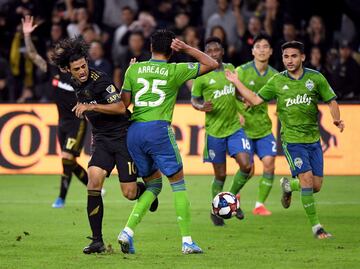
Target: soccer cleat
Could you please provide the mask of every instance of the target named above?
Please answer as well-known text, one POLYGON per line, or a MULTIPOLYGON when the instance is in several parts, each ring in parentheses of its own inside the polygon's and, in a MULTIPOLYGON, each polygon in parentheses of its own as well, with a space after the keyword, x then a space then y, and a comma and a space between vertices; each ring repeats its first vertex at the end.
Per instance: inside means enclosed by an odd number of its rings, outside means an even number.
POLYGON ((157 210, 159 202, 158 199, 158 197, 156 197, 154 201, 152 203, 149 209, 150 212, 155 212, 157 210))
MULTIPOLYGON (((236 211, 236 213, 235 217, 239 219, 240 220, 244 219, 244 217, 245 217, 243 212, 241 208, 240 207, 239 205, 239 207, 236 211)), ((236 193, 236 199, 238 200, 240 206, 240 194, 239 192, 237 195, 236 193)))
POLYGON ((316 239, 324 239, 331 238, 332 236, 331 234, 327 232, 321 227, 316 231, 316 233, 314 235, 316 239))
POLYGON ((87 246, 83 249, 83 253, 85 254, 100 253, 105 252, 106 248, 105 249, 105 245, 102 239, 97 239, 90 237, 86 237, 91 240, 93 241, 87 246))
POLYGON ((280 185, 282 189, 282 193, 281 202, 282 205, 285 209, 290 207, 291 202, 292 190, 291 192, 290 181, 286 177, 282 177, 280 180, 280 185))
POLYGON ((184 242, 182 245, 182 253, 185 254, 199 254, 203 253, 202 249, 193 242, 191 244, 184 242))
POLYGON ((52 205, 53 208, 63 208, 65 204, 65 200, 59 197, 54 201, 54 203, 52 205))
POLYGON ((123 230, 119 235, 118 238, 118 243, 120 244, 121 250, 123 253, 128 254, 135 254, 135 249, 133 243, 133 239, 127 232, 123 230))
POLYGON ((211 212, 210 215, 210 217, 212 221, 215 226, 224 226, 225 224, 224 219, 216 215, 211 212))
POLYGON ((254 215, 267 216, 269 216, 273 213, 267 209, 264 205, 257 207, 252 210, 254 211, 252 211, 254 215))
POLYGON ((245 217, 243 212, 240 207, 236 210, 236 212, 235 217, 239 219, 239 220, 243 220, 244 218, 245 217))

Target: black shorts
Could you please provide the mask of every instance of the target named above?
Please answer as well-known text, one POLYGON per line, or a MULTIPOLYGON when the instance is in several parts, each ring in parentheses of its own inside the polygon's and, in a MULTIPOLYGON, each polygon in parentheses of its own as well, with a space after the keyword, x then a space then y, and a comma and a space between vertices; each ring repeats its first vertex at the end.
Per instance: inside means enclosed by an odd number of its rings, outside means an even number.
POLYGON ((87 124, 86 120, 73 120, 69 121, 63 122, 59 125, 57 132, 59 141, 62 151, 70 153, 76 157, 80 156, 81 151, 83 147, 86 134, 87 124))
POLYGON ((96 135, 98 136, 93 137, 92 149, 92 153, 91 158, 89 162, 88 167, 93 166, 99 167, 107 171, 107 177, 109 177, 114 167, 116 166, 120 182, 136 182, 137 178, 137 171, 134 163, 128 151, 126 141, 126 137, 121 138, 115 137, 110 138, 105 136, 100 136, 96 135))

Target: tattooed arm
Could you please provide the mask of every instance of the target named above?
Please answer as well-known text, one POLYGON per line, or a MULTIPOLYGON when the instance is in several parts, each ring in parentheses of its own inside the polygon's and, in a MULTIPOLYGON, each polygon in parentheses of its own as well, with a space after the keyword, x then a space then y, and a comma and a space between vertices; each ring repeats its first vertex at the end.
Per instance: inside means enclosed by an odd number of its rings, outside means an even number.
POLYGON ((47 72, 47 63, 44 58, 39 55, 33 43, 31 38, 31 34, 35 29, 38 25, 37 24, 33 25, 33 17, 28 15, 26 15, 22 20, 22 27, 23 29, 24 37, 26 48, 27 53, 32 62, 43 72, 47 72))

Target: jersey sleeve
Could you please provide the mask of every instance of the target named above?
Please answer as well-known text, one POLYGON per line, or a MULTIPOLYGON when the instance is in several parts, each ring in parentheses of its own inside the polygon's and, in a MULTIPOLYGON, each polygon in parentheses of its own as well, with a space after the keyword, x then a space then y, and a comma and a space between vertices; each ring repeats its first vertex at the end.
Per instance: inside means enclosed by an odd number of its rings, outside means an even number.
POLYGON ((337 98, 337 97, 333 90, 326 79, 322 74, 319 74, 319 84, 318 91, 322 101, 326 102, 326 103, 337 98))
POLYGON ((193 82, 193 83, 191 91, 191 95, 194 97, 202 97, 203 95, 203 89, 202 84, 201 77, 196 78, 193 82))
POLYGON ((180 63, 176 64, 176 70, 175 77, 176 75, 176 80, 178 83, 179 86, 188 80, 196 78, 199 74, 200 68, 200 63, 194 63, 190 62, 188 63, 180 63))
POLYGON ((234 70, 237 72, 239 80, 242 81, 244 79, 244 75, 243 68, 240 66, 239 66, 234 70))
POLYGON ((269 79, 269 81, 259 90, 258 95, 261 98, 265 101, 270 101, 277 98, 276 89, 276 75, 269 79))
POLYGON ((131 77, 131 67, 133 66, 129 66, 126 71, 125 73, 124 80, 122 87, 122 91, 129 92, 133 91, 132 90, 131 77))
POLYGON ((230 69, 228 70, 232 71, 236 70, 233 64, 229 63, 228 63, 225 68, 226 69, 230 69))
POLYGON ((95 90, 96 94, 100 100, 100 103, 116 103, 121 101, 120 91, 117 89, 110 79, 110 78, 105 75, 99 78, 99 79, 95 81, 95 90))

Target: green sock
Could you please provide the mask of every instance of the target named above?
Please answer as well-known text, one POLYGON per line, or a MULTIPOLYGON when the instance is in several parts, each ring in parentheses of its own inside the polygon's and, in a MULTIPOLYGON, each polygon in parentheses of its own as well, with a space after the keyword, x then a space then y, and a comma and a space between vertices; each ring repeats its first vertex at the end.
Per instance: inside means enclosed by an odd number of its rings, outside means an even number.
POLYGON ((313 194, 313 188, 302 188, 301 191, 301 200, 306 213, 310 222, 312 226, 319 224, 319 220, 316 212, 315 201, 313 194))
POLYGON ((261 179, 260 178, 259 187, 258 199, 257 201, 261 203, 264 203, 268 196, 272 188, 273 184, 274 175, 272 174, 263 173, 263 175, 261 179))
POLYGON ((143 217, 149 209, 152 203, 155 199, 156 197, 154 193, 150 191, 146 190, 140 197, 137 201, 130 215, 127 224, 125 225, 133 230, 135 229, 135 228, 140 222, 143 217))
POLYGON ((127 224, 126 222, 126 227, 128 227, 132 230, 134 230, 149 209, 152 203, 159 194, 162 188, 162 181, 161 176, 160 178, 156 178, 150 181, 145 183, 146 189, 144 193, 140 196, 135 205, 130 215, 127 224))
POLYGON ((218 180, 219 179, 214 178, 212 182, 211 189, 212 194, 212 198, 214 198, 218 193, 222 192, 224 184, 224 181, 218 180))
POLYGON ((162 187, 162 178, 160 177, 161 178, 156 178, 146 183, 145 182, 146 190, 141 195, 135 205, 131 214, 130 215, 127 224, 125 225, 133 230, 140 222, 143 217, 149 209, 152 203, 161 191, 162 187))
POLYGON ((290 179, 290 185, 291 191, 300 191, 301 185, 300 187, 300 183, 298 179, 290 179))
POLYGON ((190 236, 190 224, 191 220, 190 209, 190 202, 189 202, 185 186, 185 181, 182 179, 178 181, 170 184, 173 191, 176 214, 178 223, 180 228, 181 236, 190 236))
POLYGON ((235 175, 233 179, 232 184, 229 191, 235 195, 239 192, 241 188, 245 185, 249 178, 249 174, 243 172, 239 169, 235 175))

